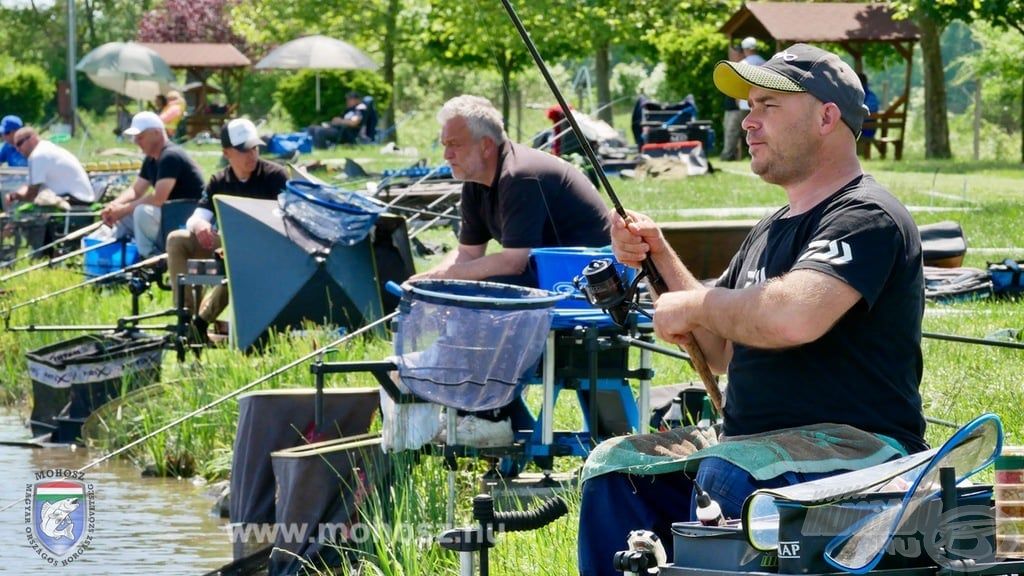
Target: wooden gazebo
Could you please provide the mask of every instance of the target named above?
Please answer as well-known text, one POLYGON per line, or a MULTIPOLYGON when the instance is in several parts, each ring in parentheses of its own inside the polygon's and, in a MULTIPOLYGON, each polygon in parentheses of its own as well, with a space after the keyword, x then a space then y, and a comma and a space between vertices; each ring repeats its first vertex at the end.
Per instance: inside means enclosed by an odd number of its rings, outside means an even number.
POLYGON ((241 96, 241 87, 246 71, 251 65, 250 60, 231 44, 221 43, 143 43, 143 45, 157 52, 172 69, 186 69, 188 82, 199 82, 200 86, 194 91, 195 96, 189 98, 190 110, 186 118, 186 128, 190 137, 202 131, 212 131, 219 130, 224 121, 231 118, 237 111, 237 106, 241 96), (219 76, 219 82, 228 101, 223 108, 211 106, 207 96, 215 90, 207 84, 215 75, 219 76))
POLYGON ((861 153, 869 157, 871 144, 876 146, 883 159, 891 143, 896 160, 901 159, 902 153, 912 68, 913 45, 920 38, 920 31, 912 22, 906 20, 894 21, 891 7, 881 3, 747 2, 721 27, 720 32, 735 38, 751 36, 775 45, 776 51, 796 42, 839 44, 853 57, 855 70, 863 71, 863 46, 868 43, 884 43, 892 45, 906 61, 905 79, 903 91, 888 103, 882 102, 879 112, 870 116, 865 127, 877 127, 876 136, 871 143, 863 142, 861 153))

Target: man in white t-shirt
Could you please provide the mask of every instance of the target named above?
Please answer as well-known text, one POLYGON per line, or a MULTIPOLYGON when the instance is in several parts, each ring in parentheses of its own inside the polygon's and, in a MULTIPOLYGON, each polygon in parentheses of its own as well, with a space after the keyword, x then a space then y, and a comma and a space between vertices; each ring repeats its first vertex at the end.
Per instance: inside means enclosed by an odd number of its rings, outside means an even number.
MULTIPOLYGON (((89 205, 99 198, 81 164, 73 154, 65 149, 39 137, 35 129, 25 126, 15 133, 14 144, 19 152, 28 159, 29 183, 6 197, 7 204, 17 201, 33 201, 38 203, 49 195, 56 196, 58 200, 66 201, 68 205, 89 205)), ((55 203, 49 200, 48 204, 55 203)))

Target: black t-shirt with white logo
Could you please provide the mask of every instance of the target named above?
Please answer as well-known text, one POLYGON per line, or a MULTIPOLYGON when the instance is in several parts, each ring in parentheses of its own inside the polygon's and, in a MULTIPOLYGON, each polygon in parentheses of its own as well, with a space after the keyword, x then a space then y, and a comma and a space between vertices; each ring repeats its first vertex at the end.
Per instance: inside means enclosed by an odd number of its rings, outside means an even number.
POLYGON ((924 423, 919 388, 922 375, 921 327, 924 305, 922 256, 919 232, 906 208, 871 177, 861 176, 809 211, 789 218, 787 207, 758 223, 746 239, 718 284, 730 288, 743 288, 781 276, 792 270, 811 269, 837 278, 857 290, 862 297, 826 334, 814 342, 784 350, 762 350, 734 343, 725 411, 725 434, 733 436, 825 422, 842 423, 895 438, 911 451, 924 449, 924 423))

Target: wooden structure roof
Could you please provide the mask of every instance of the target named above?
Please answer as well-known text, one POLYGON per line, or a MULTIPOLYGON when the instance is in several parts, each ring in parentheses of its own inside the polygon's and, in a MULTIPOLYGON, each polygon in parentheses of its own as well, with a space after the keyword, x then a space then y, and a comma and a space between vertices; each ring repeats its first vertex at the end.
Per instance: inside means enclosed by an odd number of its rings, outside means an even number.
MULTIPOLYGON (((888 144, 892 144, 897 159, 901 158, 912 67, 913 45, 920 39, 920 31, 913 22, 906 20, 894 20, 891 7, 883 3, 747 2, 718 30, 732 38, 754 37, 773 46, 775 52, 795 42, 840 44, 853 58, 855 71, 863 71, 863 45, 867 43, 885 43, 891 45, 905 59, 906 67, 903 92, 889 103, 882 102, 882 109, 868 118, 866 125, 878 126, 878 135, 873 142, 884 158, 888 144)), ((870 154, 870 142, 867 149, 861 149, 866 155, 870 154)))
POLYGON ((185 93, 185 97, 190 109, 184 120, 188 136, 192 137, 201 132, 207 131, 215 134, 219 127, 236 114, 246 70, 251 66, 251 61, 233 45, 225 43, 141 43, 159 54, 172 69, 186 69, 186 81, 190 84, 199 83, 198 87, 185 93), (229 99, 225 106, 212 106, 208 100, 208 93, 223 92, 229 99), (216 89, 208 84, 213 75, 218 75, 221 89, 216 89))
POLYGON ((840 44, 870 42, 898 43, 919 40, 920 33, 915 24, 907 20, 894 20, 889 5, 881 3, 818 3, 796 2, 747 2, 722 26, 721 31, 729 36, 740 37, 752 36, 763 39, 771 38, 777 42, 787 44, 798 42, 832 42, 840 44))
POLYGON ((251 65, 251 61, 231 44, 221 43, 142 43, 142 45, 155 51, 164 59, 171 68, 197 68, 218 69, 247 67, 251 65))

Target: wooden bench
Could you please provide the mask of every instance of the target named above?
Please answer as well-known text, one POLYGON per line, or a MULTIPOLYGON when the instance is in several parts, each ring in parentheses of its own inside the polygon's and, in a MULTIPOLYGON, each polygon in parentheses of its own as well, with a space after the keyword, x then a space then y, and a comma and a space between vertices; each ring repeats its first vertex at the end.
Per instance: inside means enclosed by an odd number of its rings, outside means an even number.
POLYGON ((871 149, 876 147, 882 159, 886 158, 889 145, 893 146, 895 160, 902 160, 903 147, 906 123, 906 113, 905 98, 899 97, 885 111, 871 114, 864 120, 863 130, 875 129, 874 137, 870 139, 861 138, 858 142, 858 153, 868 160, 871 156, 871 149))
POLYGON ((238 105, 232 104, 227 107, 223 113, 190 113, 185 116, 182 121, 186 123, 186 134, 188 138, 192 138, 202 132, 207 131, 215 138, 219 137, 220 130, 222 129, 223 125, 235 117, 235 113, 238 105))

